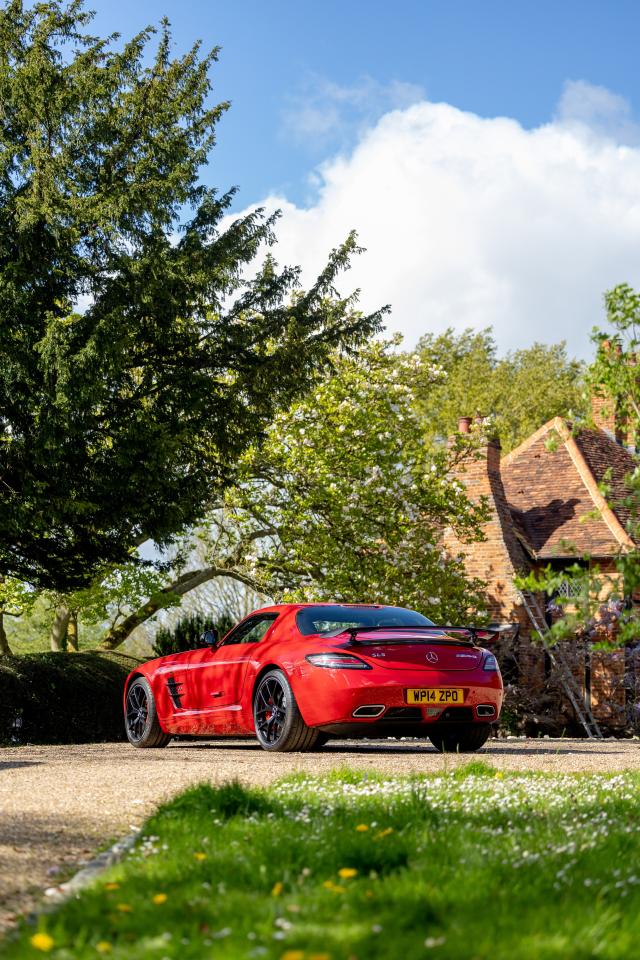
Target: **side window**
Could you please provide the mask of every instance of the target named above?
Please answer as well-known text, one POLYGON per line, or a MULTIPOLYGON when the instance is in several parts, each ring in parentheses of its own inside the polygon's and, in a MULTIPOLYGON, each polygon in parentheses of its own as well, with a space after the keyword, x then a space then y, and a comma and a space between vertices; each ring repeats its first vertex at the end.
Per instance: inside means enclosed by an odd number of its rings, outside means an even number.
POLYGON ((274 613, 255 616, 248 619, 238 626, 227 638, 224 643, 224 646, 235 644, 249 643, 253 643, 261 641, 268 630, 276 619, 278 615, 274 613))

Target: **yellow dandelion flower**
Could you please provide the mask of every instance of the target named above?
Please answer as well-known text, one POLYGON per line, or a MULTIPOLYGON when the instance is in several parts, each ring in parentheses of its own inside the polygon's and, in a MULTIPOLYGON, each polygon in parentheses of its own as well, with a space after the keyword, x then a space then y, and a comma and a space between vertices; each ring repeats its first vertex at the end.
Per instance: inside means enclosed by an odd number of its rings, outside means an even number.
POLYGON ((388 836, 394 832, 393 827, 388 827, 383 830, 378 832, 375 837, 375 839, 381 839, 388 836))
POLYGON ((338 875, 343 879, 349 879, 353 878, 358 875, 358 870, 354 868, 348 867, 343 867, 338 871, 338 875))
POLYGON ((344 893, 346 890, 346 888, 334 883, 331 879, 323 882, 322 886, 326 889, 332 892, 337 893, 344 893))
POLYGON ((110 942, 102 940, 96 944, 96 949, 98 953, 105 955, 112 951, 112 946, 110 942))
POLYGON ((278 897, 282 894, 283 890, 283 882, 277 881, 273 886, 270 894, 274 897, 278 897))
POLYGON ((495 773, 495 779, 503 779, 504 777, 504 776, 503 772, 499 771, 495 773))
POLYGON ((120 884, 116 882, 109 882, 104 884, 104 889, 109 890, 116 890, 120 888, 120 884))
POLYGON ((52 937, 45 933, 35 933, 30 939, 30 943, 35 949, 45 953, 51 951, 54 946, 54 941, 52 937))
POLYGON ((117 910, 122 913, 132 913, 132 908, 129 904, 125 903, 120 903, 115 906, 117 910))
POLYGON ((369 830, 369 826, 366 824, 362 823, 362 824, 357 825, 355 829, 358 832, 366 832, 369 830))
POLYGON ((308 960, 331 960, 331 955, 328 953, 313 953, 308 955, 308 960))
POLYGON ((203 861, 207 858, 207 854, 199 851, 193 854, 194 858, 198 861, 203 861))
POLYGON ((304 960, 305 956, 305 952, 302 950, 287 950, 281 956, 281 960, 304 960))
POLYGON ((167 894, 163 893, 156 893, 152 898, 153 904, 160 905, 166 903, 167 899, 168 899, 167 894))

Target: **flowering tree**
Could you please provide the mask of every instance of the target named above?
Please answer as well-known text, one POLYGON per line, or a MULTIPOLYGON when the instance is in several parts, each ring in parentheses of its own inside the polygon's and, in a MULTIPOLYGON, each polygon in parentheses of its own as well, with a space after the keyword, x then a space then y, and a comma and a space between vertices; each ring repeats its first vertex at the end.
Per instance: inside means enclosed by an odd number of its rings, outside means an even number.
POLYGON ((333 375, 290 410, 275 419, 262 446, 251 451, 244 460, 244 479, 226 498, 226 510, 246 541, 254 541, 244 559, 252 575, 272 595, 291 600, 377 601, 416 607, 440 623, 465 618, 470 608, 482 606, 481 583, 466 580, 461 561, 445 556, 441 547, 442 532, 449 526, 463 542, 481 538, 480 525, 485 516, 483 505, 471 505, 461 484, 448 475, 454 461, 468 451, 461 441, 452 449, 434 452, 426 445, 422 423, 415 409, 413 386, 418 373, 436 383, 442 379, 442 369, 432 366, 427 371, 418 355, 394 355, 395 342, 372 344, 355 358, 338 358, 333 375))

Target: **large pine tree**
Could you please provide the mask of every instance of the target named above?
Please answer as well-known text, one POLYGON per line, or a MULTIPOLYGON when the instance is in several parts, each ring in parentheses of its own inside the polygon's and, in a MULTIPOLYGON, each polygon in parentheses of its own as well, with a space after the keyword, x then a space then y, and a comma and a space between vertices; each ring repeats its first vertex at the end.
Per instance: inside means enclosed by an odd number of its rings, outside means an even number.
POLYGON ((147 538, 162 543, 200 516, 211 495, 228 485, 240 454, 259 437, 266 424, 322 370, 331 349, 356 346, 380 325, 380 313, 365 318, 355 311, 353 298, 339 299, 334 280, 356 248, 353 236, 333 253, 310 291, 298 291, 298 269, 278 269, 270 256, 244 278, 261 245, 273 242, 273 220, 259 211, 223 226, 234 191, 218 194, 200 184, 199 173, 213 145, 215 125, 227 104, 210 104, 210 70, 218 51, 202 54, 197 44, 183 56, 171 55, 169 24, 147 29, 129 41, 91 36, 82 0, 28 4, 11 0, 0 13, 0 574, 63 591, 83 585, 106 564, 122 561, 147 538))

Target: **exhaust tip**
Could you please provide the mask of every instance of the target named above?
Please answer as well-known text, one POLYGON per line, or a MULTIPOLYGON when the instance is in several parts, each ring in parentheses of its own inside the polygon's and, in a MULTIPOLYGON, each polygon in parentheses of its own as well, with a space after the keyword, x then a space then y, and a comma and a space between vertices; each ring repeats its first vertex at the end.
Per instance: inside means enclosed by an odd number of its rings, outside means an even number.
POLYGON ((496 712, 495 706, 492 704, 479 704, 476 708, 476 712, 478 717, 491 717, 495 716, 496 712))
POLYGON ((369 705, 363 705, 357 708, 353 711, 352 716, 355 718, 375 718, 380 716, 384 711, 386 709, 384 705, 374 704, 369 705))

